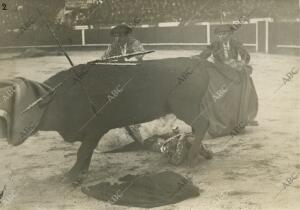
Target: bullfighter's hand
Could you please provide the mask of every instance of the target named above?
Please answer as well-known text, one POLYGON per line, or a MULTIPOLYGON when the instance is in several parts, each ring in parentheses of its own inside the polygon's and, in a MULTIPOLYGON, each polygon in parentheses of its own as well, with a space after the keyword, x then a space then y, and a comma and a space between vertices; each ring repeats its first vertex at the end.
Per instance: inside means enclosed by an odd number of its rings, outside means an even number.
POLYGON ((228 59, 230 60, 226 60, 225 63, 226 64, 232 67, 233 69, 236 65, 236 61, 233 59, 228 59))
POLYGON ((245 65, 245 71, 249 74, 247 75, 251 75, 253 71, 253 70, 252 66, 248 65, 245 65))
POLYGON ((194 55, 190 57, 193 59, 200 60, 201 60, 203 59, 199 56, 201 55, 194 55))

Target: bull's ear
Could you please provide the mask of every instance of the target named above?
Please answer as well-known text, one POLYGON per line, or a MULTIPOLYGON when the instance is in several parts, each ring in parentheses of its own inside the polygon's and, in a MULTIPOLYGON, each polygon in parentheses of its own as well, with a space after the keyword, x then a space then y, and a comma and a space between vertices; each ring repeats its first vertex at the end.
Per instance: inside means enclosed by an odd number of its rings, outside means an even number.
POLYGON ((0 117, 0 138, 7 138, 7 126, 6 122, 4 118, 0 117))
POLYGON ((10 126, 9 128, 10 122, 10 117, 6 111, 0 109, 0 138, 8 138, 9 134, 10 126))

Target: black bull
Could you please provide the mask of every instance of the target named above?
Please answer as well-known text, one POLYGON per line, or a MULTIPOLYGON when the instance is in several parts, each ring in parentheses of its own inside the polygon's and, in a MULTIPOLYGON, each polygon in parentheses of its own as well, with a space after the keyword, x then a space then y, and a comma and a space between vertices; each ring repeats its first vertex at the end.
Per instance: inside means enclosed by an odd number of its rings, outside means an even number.
POLYGON ((68 174, 73 178, 88 171, 93 152, 102 136, 111 129, 123 127, 129 125, 147 122, 158 118, 167 114, 172 113, 179 119, 191 126, 195 135, 196 140, 189 154, 189 161, 195 159, 199 153, 207 157, 211 154, 204 148, 201 142, 208 128, 208 122, 206 118, 201 116, 201 101, 208 87, 209 77, 207 72, 210 65, 207 61, 201 61, 189 58, 173 58, 171 59, 154 60, 144 61, 137 65, 111 65, 107 64, 95 65, 80 65, 73 67, 73 69, 61 72, 48 79, 44 83, 52 87, 70 77, 57 92, 48 106, 38 130, 49 131, 57 131, 67 141, 71 142, 78 141, 82 142, 77 154, 77 160, 75 164, 68 174), (97 114, 96 116, 87 97, 88 94, 92 102, 97 108, 97 114), (76 78, 74 72, 80 77, 80 81, 76 78))

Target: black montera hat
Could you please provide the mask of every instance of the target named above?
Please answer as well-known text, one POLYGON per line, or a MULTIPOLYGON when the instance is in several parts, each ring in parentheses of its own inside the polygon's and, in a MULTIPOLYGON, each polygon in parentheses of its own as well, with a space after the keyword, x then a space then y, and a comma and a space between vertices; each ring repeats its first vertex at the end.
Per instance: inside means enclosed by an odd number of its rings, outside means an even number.
POLYGON ((117 36, 123 34, 127 35, 128 34, 132 33, 132 28, 126 24, 122 24, 118 25, 112 28, 111 33, 112 36, 117 36))
POLYGON ((234 26, 229 24, 223 24, 225 25, 220 25, 215 28, 214 33, 217 34, 225 32, 231 33, 235 31, 236 30, 234 26))

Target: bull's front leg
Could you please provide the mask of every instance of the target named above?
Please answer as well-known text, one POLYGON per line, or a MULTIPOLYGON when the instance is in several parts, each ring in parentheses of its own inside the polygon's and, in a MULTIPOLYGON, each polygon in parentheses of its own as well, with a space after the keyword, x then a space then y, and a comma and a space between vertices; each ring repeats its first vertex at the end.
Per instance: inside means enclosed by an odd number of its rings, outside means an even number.
POLYGON ((93 140, 87 139, 86 139, 82 142, 80 147, 77 153, 77 158, 76 162, 69 172, 66 175, 66 181, 69 182, 81 181, 87 174, 91 160, 94 150, 97 146, 99 141, 99 138, 93 140))

